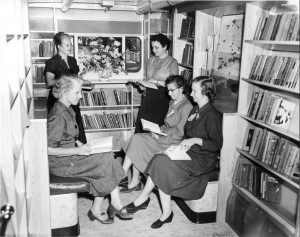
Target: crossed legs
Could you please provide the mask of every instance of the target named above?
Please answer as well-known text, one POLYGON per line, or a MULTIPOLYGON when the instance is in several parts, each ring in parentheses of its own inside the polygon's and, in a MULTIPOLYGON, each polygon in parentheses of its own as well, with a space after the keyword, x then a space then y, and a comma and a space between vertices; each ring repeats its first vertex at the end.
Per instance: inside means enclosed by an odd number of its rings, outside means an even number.
POLYGON ((130 167, 132 166, 133 170, 132 177, 129 184, 128 183, 128 187, 129 189, 134 187, 139 184, 139 177, 140 173, 139 170, 136 169, 134 165, 132 165, 132 161, 130 159, 128 155, 126 155, 123 163, 123 169, 126 175, 128 172, 130 167))

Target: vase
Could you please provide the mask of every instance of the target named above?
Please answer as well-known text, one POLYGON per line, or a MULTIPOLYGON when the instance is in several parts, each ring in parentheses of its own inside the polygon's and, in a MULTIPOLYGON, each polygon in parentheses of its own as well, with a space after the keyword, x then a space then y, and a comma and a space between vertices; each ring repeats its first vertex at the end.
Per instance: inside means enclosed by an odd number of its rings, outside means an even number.
POLYGON ((91 81, 95 81, 99 80, 99 77, 96 71, 89 71, 87 72, 83 75, 82 76, 83 79, 91 81))
POLYGON ((112 74, 112 70, 110 69, 103 69, 102 71, 98 71, 98 73, 100 81, 108 81, 112 74))

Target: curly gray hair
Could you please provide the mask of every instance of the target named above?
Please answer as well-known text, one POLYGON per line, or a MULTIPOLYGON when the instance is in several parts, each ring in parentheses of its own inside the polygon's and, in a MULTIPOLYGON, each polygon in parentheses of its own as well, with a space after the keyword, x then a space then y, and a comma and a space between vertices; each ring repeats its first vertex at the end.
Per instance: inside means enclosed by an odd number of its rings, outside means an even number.
POLYGON ((53 96, 58 99, 61 98, 64 93, 70 91, 73 87, 75 81, 81 84, 81 85, 83 84, 83 80, 77 75, 73 74, 75 75, 70 74, 72 75, 63 75, 53 87, 52 92, 53 96))

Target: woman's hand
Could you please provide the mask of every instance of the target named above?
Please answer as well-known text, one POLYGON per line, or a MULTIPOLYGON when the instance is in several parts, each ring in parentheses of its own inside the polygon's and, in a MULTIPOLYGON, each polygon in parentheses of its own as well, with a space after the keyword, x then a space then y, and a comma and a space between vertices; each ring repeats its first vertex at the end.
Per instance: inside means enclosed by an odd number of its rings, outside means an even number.
POLYGON ((76 148, 78 156, 79 155, 90 155, 91 150, 90 145, 89 143, 85 144, 84 144, 76 148))
POLYGON ((146 88, 147 87, 145 87, 138 81, 135 82, 138 87, 139 85, 140 90, 144 91, 146 88))
POLYGON ((152 132, 151 131, 151 135, 154 139, 158 140, 159 136, 159 135, 152 132))
POLYGON ((189 150, 191 146, 193 146, 195 143, 193 138, 189 138, 191 139, 184 139, 179 145, 183 146, 186 150, 189 150))

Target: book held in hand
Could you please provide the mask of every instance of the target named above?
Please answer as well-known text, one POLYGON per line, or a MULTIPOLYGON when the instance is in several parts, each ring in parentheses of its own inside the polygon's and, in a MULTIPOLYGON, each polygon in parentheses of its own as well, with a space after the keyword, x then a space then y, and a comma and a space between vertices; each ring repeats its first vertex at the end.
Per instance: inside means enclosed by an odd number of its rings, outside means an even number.
POLYGON ((107 137, 99 138, 95 139, 91 139, 89 142, 91 148, 91 152, 90 154, 102 153, 106 152, 110 152, 112 151, 113 141, 112 143, 113 137, 111 136, 107 137))
POLYGON ((185 152, 187 151, 183 146, 177 145, 179 146, 171 146, 166 150, 163 152, 172 160, 191 160, 190 156, 185 152))
POLYGON ((159 135, 167 136, 167 134, 166 134, 162 132, 161 133, 160 127, 156 124, 151 122, 144 119, 141 119, 141 122, 144 130, 149 131, 155 133, 159 135))
POLYGON ((137 81, 130 81, 130 80, 126 83, 129 84, 135 84, 139 85, 139 84, 147 88, 155 89, 157 90, 158 88, 155 84, 149 81, 145 81, 141 80, 137 81))

